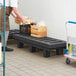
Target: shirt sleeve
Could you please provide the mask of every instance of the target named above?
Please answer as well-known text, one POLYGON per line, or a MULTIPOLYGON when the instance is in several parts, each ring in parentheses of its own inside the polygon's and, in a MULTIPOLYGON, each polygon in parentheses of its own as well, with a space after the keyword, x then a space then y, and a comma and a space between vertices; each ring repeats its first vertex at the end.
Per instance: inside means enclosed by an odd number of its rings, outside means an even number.
POLYGON ((10 6, 13 7, 18 7, 18 0, 10 0, 10 6))

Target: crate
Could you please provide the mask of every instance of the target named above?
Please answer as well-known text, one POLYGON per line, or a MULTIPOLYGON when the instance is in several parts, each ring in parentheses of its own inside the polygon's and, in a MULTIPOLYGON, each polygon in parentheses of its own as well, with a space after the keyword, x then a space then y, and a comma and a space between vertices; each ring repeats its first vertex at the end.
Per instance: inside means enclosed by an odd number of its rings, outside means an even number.
POLYGON ((31 36, 40 37, 46 37, 47 35, 47 27, 45 26, 41 26, 35 25, 37 26, 31 26, 31 36))
POLYGON ((30 28, 31 25, 29 24, 25 24, 27 25, 20 25, 20 34, 25 35, 30 35, 31 33, 31 29, 30 31, 31 26, 30 28))

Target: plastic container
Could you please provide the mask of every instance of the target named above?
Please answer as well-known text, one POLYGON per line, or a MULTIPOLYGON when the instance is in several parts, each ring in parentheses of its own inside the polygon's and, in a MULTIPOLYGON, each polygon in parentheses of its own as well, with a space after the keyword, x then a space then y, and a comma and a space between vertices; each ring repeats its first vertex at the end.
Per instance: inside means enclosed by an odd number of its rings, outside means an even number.
POLYGON ((68 49, 69 55, 72 55, 72 44, 68 44, 68 49))
POLYGON ((2 44, 0 42, 0 64, 2 64, 2 59, 3 61, 2 56, 2 44))
POLYGON ((31 25, 29 24, 25 24, 27 25, 20 25, 20 34, 26 35, 30 35, 31 33, 31 29, 30 31, 31 26, 30 28, 31 25))
POLYGON ((72 46, 72 55, 75 56, 76 56, 76 45, 74 43, 72 46))
POLYGON ((20 25, 20 34, 25 35, 31 35, 31 26, 36 25, 36 23, 32 23, 30 24, 20 25))

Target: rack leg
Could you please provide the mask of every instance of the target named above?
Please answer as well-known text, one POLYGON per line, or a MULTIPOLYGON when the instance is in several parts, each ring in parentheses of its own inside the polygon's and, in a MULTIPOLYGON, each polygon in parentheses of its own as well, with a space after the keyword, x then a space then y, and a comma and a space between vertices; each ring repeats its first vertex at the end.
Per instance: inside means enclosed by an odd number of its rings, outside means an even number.
POLYGON ((24 44, 21 42, 17 42, 17 47, 19 48, 23 48, 24 44))
POLYGON ((34 51, 35 53, 37 48, 30 45, 29 48, 30 52, 32 52, 33 53, 34 51))
POLYGON ((43 56, 46 57, 50 57, 50 51, 51 50, 45 49, 43 51, 43 56))
POLYGON ((57 48, 56 51, 56 55, 62 55, 63 53, 63 48, 57 48))

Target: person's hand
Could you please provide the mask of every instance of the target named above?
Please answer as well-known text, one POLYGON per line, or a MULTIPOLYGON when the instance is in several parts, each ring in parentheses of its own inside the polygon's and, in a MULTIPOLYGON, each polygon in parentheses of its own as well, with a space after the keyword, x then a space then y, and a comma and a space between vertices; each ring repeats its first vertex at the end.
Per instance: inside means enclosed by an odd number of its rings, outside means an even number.
POLYGON ((25 17, 26 19, 26 24, 34 24, 35 22, 31 19, 29 17, 25 17))
POLYGON ((17 24, 24 25, 27 23, 26 20, 26 19, 23 15, 21 18, 17 17, 16 16, 15 21, 17 24))
POLYGON ((16 23, 21 25, 22 24, 22 20, 18 17, 15 17, 15 21, 16 23))
POLYGON ((28 22, 26 22, 26 17, 22 16, 22 25, 24 25, 28 22))
POLYGON ((29 24, 31 23, 28 21, 30 18, 25 16, 22 16, 22 25, 29 24))

